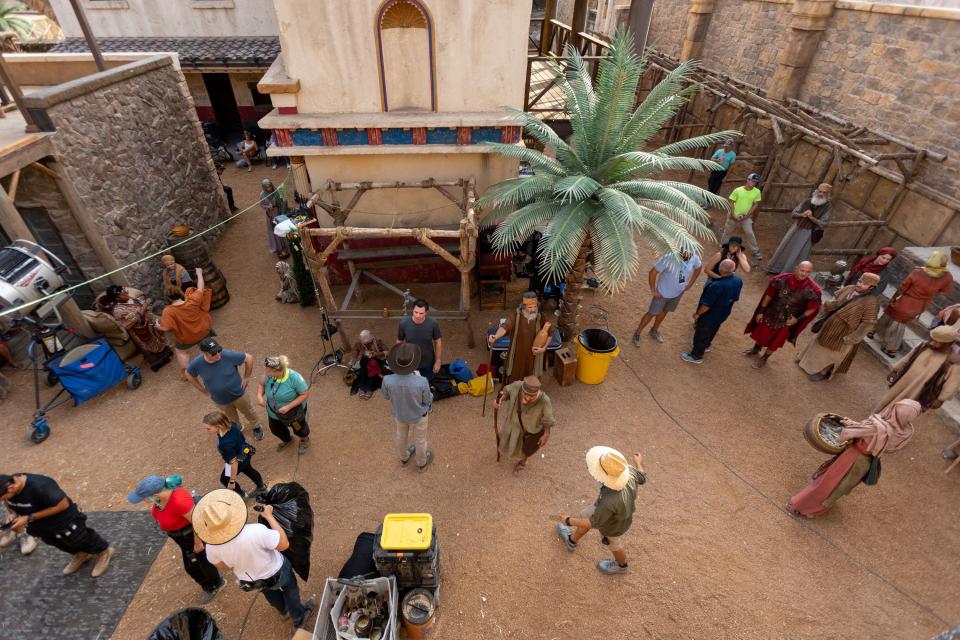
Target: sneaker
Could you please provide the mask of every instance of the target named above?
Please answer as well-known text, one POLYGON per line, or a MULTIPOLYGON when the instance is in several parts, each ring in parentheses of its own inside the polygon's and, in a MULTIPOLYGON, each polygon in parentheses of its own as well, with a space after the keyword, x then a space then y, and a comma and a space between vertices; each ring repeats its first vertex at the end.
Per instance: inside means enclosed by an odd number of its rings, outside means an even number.
POLYGON ((97 555, 97 560, 91 573, 92 577, 96 578, 104 574, 109 567, 111 559, 115 552, 114 548, 111 546, 104 551, 98 554, 97 555))
POLYGON ((246 170, 248 171, 246 172, 252 172, 252 166, 250 165, 248 165, 246 170))
POLYGON ((632 337, 631 342, 634 347, 639 347, 641 342, 641 336, 639 332, 635 332, 632 337))
POLYGON ((561 522, 557 526, 558 534, 568 550, 572 552, 576 550, 577 546, 576 542, 572 541, 571 535, 572 537, 573 530, 561 522))
POLYGON ((38 547, 38 539, 28 534, 25 534, 19 537, 19 544, 21 555, 29 555, 38 547))
POLYGON ((292 442, 292 440, 282 441, 276 446, 276 451, 281 451, 291 444, 292 442))
POLYGON ((612 575, 613 574, 617 574, 626 573, 628 570, 628 566, 622 566, 614 560, 610 559, 604 559, 606 560, 601 560, 596 563, 597 568, 603 573, 612 575))
POLYGON ((317 604, 315 598, 311 597, 304 605, 304 614, 300 624, 296 627, 301 628, 309 622, 313 615, 316 609, 317 604))
POLYGON ((17 533, 11 530, 6 530, 0 537, 0 549, 6 548, 12 545, 17 539, 17 533))
POLYGON ((649 335, 658 343, 663 343, 664 339, 658 330, 654 329, 650 329, 649 335))
POLYGON ((405 466, 412 458, 415 452, 415 446, 410 446, 406 451, 406 457, 400 459, 401 465, 405 466))
POLYGON ((93 555, 85 552, 80 552, 75 554, 69 563, 63 570, 63 575, 68 576, 76 572, 87 562, 93 557, 93 555))
POLYGON ((252 492, 248 495, 255 499, 267 493, 268 489, 266 485, 262 485, 258 487, 252 492))
POLYGON ((201 595, 199 599, 199 604, 203 605, 207 604, 213 600, 219 592, 226 584, 225 580, 221 579, 220 583, 211 591, 204 590, 201 595))
POLYGON ((255 440, 259 441, 263 439, 264 435, 263 429, 260 424, 254 425, 253 433, 255 440))
POLYGON ((309 441, 301 440, 298 447, 298 454, 301 455, 305 454, 308 449, 310 445, 309 441))
POLYGON ((683 361, 694 364, 703 364, 703 358, 698 359, 688 353, 683 353, 680 357, 683 361))
POLYGON ((427 458, 425 464, 422 466, 418 466, 417 469, 418 473, 424 473, 432 462, 434 457, 432 450, 428 450, 426 457, 427 458))

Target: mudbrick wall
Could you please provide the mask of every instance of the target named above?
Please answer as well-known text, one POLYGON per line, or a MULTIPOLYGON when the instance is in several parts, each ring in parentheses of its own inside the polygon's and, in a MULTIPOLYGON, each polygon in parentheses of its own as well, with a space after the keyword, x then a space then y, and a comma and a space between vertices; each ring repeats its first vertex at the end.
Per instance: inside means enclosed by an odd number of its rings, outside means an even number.
MULTIPOLYGON (((183 222, 196 230, 208 228, 229 214, 184 78, 169 56, 155 56, 31 94, 25 103, 41 129, 58 132, 53 139, 62 170, 75 188, 117 261, 122 265, 166 247, 170 226, 183 222)), ((146 292, 155 301, 163 300, 156 259, 127 269, 129 284, 146 292)), ((211 242, 216 234, 209 234, 206 241, 211 242)))

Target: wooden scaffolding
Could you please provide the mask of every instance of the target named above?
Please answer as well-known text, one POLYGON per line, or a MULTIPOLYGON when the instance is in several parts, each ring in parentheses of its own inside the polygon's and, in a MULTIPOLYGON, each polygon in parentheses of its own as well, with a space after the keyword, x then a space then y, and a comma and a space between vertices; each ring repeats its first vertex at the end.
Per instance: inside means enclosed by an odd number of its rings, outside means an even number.
POLYGON ((402 291, 373 272, 374 269, 402 266, 401 261, 360 266, 348 252, 350 239, 391 238, 415 238, 420 246, 405 246, 376 251, 378 256, 407 258, 416 263, 424 253, 435 255, 455 267, 461 276, 458 310, 431 309, 431 317, 438 319, 465 320, 468 330, 468 344, 472 349, 474 341, 471 319, 471 296, 470 277, 476 262, 478 231, 474 206, 475 198, 475 184, 473 178, 450 181, 440 181, 430 178, 420 182, 326 182, 321 190, 310 195, 307 204, 317 206, 330 214, 334 221, 334 227, 321 228, 305 225, 300 226, 300 234, 309 240, 304 244, 308 260, 331 317, 336 320, 349 319, 369 319, 403 315, 412 299, 407 291, 402 291), (462 215, 457 229, 360 227, 346 226, 346 220, 365 192, 375 189, 391 189, 396 188, 434 189, 457 205, 462 215), (368 309, 351 307, 354 301, 362 303, 361 280, 365 277, 399 295, 404 301, 404 308, 368 309), (328 262, 334 254, 341 251, 345 254, 351 278, 350 284, 341 301, 337 301, 331 286, 328 262), (313 237, 330 239, 321 251, 316 251, 312 241, 313 237), (340 206, 338 194, 344 191, 354 192, 346 206, 340 206), (437 240, 456 239, 459 246, 453 250, 441 246, 437 240), (450 192, 451 188, 459 188, 460 194, 450 192))

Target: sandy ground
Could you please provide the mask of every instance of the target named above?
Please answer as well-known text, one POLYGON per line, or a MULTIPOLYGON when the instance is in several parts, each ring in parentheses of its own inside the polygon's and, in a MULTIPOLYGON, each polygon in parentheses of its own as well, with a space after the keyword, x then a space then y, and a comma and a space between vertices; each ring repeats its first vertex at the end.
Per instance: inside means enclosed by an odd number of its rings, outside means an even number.
MULTIPOLYGON (((884 459, 883 476, 876 487, 859 487, 824 519, 797 521, 781 507, 825 458, 804 442, 800 428, 813 413, 827 410, 861 418, 882 393, 883 369, 864 353, 848 375, 815 386, 794 366, 792 347, 776 354, 763 372, 738 353, 750 343, 741 331, 767 277, 757 271, 747 276, 743 299, 700 368, 678 360, 691 334, 690 318, 701 284, 664 323, 665 345, 646 339, 638 350, 627 343, 637 317, 650 298, 642 278, 616 299, 596 298, 609 312, 611 329, 625 344, 604 385, 559 388, 552 379, 546 384, 560 420, 548 445, 523 478, 514 478, 507 463, 496 464, 491 419, 480 419, 481 399, 462 397, 438 402, 428 432, 437 460, 425 476, 399 465, 393 449, 389 404, 378 395, 368 403, 350 397, 337 374, 317 379, 309 405, 314 446, 298 461, 294 447, 277 454, 269 432, 254 461, 270 482, 297 480, 310 490, 317 517, 311 579, 303 591, 317 594, 325 576, 336 575, 360 531, 373 530, 386 512, 430 511, 438 525, 443 558, 439 638, 869 638, 926 639, 960 618, 959 556, 951 552, 960 540, 953 512, 960 473, 944 476, 937 454, 950 435, 936 415, 924 416, 910 448, 884 459), (646 454, 649 482, 640 490, 634 526, 625 539, 631 570, 626 576, 603 577, 593 565, 607 554, 594 533, 571 555, 557 540, 550 513, 578 511, 598 493, 583 464, 583 452, 595 443, 646 454)), ((39 447, 24 436, 32 408, 32 381, 27 373, 12 372, 13 394, 3 407, 3 469, 50 473, 88 511, 130 509, 124 495, 145 473, 182 474, 188 487, 202 492, 215 488, 221 466, 213 440, 197 427, 209 401, 181 381, 172 365, 156 375, 146 370, 141 390, 118 388, 78 408, 63 407, 50 414, 53 436, 39 447)), ((276 303, 273 258, 266 252, 262 214, 257 208, 230 225, 213 254, 231 289, 231 303, 215 312, 215 326, 225 346, 262 356, 286 352, 297 370, 308 374, 320 354, 318 311, 276 303)), ((200 589, 183 573, 175 547, 168 542, 116 630, 115 639, 142 639, 165 615, 196 602, 200 589)), ((292 630, 262 600, 231 585, 209 606, 229 640, 288 638, 292 630)), ((463 323, 443 323, 445 360, 459 355, 474 367, 484 359, 480 350, 467 350, 463 323)), ((234 186, 238 203, 253 202, 260 177, 283 175, 260 166, 251 174, 229 168, 224 181, 234 186)), ((766 219, 758 224, 762 246, 769 256, 783 227, 782 220, 766 219)), ((367 325, 390 343, 396 320, 376 320, 367 325)), ((454 288, 424 287, 414 292, 452 302, 454 288)), ((488 310, 475 325, 482 328, 502 314, 488 310)), ((364 327, 348 325, 351 336, 364 327)))

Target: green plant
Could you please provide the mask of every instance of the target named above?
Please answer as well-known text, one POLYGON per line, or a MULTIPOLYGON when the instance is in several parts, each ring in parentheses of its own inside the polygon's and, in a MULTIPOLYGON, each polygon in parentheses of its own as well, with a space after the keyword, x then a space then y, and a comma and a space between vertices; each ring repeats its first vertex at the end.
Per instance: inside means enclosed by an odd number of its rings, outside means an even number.
POLYGON ((0 3, 0 31, 11 31, 22 37, 28 35, 32 29, 31 23, 23 18, 12 14, 27 10, 26 6, 19 2, 11 2, 8 0, 2 0, 0 3))
POLYGON ((619 291, 638 270, 638 237, 659 253, 701 252, 699 240, 713 236, 704 207, 727 208, 727 201, 691 184, 658 178, 664 172, 679 170, 713 170, 721 167, 711 161, 674 155, 710 146, 740 133, 728 131, 704 135, 645 150, 661 128, 700 87, 690 81, 697 65, 684 62, 659 83, 635 109, 636 91, 646 63, 634 51, 632 36, 625 32, 616 33, 606 58, 600 61, 595 87, 580 53, 568 45, 561 64, 554 65, 558 86, 562 91, 573 131, 573 144, 566 143, 550 127, 528 113, 514 110, 516 120, 552 155, 517 145, 490 143, 500 154, 528 162, 537 175, 504 180, 494 185, 477 202, 484 211, 483 224, 497 225, 493 238, 497 251, 512 252, 537 226, 547 226, 540 244, 543 274, 550 282, 566 281, 559 325, 565 340, 576 333, 580 293, 588 256, 592 250, 592 266, 601 284, 609 293, 619 291))

